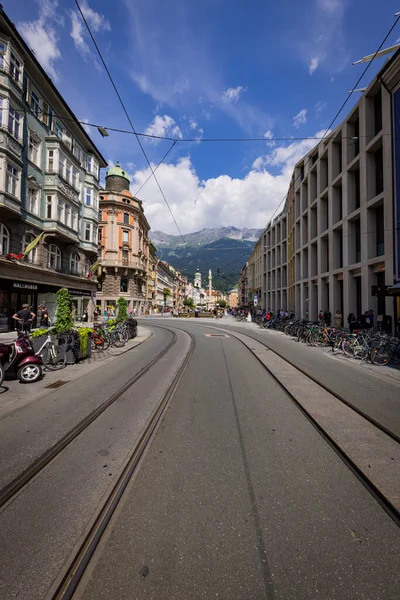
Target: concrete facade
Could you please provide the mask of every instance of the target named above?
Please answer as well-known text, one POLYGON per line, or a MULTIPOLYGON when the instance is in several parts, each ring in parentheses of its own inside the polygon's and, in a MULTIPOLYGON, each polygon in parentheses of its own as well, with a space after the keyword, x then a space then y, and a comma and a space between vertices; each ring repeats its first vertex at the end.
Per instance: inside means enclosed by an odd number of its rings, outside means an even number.
MULTIPOLYGON (((394 186, 392 94, 400 85, 400 55, 391 60, 391 91, 382 80, 382 72, 377 75, 344 121, 326 138, 296 164, 283 211, 268 224, 261 238, 264 249, 262 294, 264 308, 293 310, 298 317, 317 321, 319 310, 330 310, 333 315, 340 308, 347 326, 347 315, 352 312, 358 316, 371 308, 379 319, 385 314, 394 321, 396 317, 396 301, 391 296, 373 296, 373 285, 382 288, 392 286, 396 281, 396 208, 394 200, 394 186)), ((256 249, 249 260, 256 264, 256 249)), ((251 275, 248 269, 249 290, 251 275)))

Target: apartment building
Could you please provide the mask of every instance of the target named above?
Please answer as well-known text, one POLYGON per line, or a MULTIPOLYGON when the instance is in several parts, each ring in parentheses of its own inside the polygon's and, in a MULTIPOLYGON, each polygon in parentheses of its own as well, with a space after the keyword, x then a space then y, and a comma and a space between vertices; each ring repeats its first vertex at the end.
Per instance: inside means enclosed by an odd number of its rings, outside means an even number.
POLYGON ((174 305, 174 298, 175 280, 174 273, 170 269, 168 263, 161 261, 159 261, 157 265, 157 271, 156 304, 158 309, 162 310, 165 308, 172 310, 174 305))
POLYGON ((131 194, 129 177, 117 162, 115 167, 109 169, 106 174, 105 183, 105 190, 101 190, 99 198, 99 212, 98 249, 101 262, 97 296, 97 303, 103 313, 107 310, 115 311, 118 298, 125 297, 128 304, 128 310, 132 310, 136 314, 142 314, 147 304, 149 251, 150 241, 148 237, 150 226, 145 216, 142 202, 131 194))
POLYGON ((262 236, 264 249, 263 308, 295 310, 296 317, 317 320, 319 310, 341 311, 345 318, 351 311, 358 315, 372 308, 380 320, 385 314, 393 322, 400 313, 398 298, 393 299, 400 273, 395 251, 399 246, 399 229, 400 193, 394 189, 394 172, 400 178, 400 152, 394 153, 394 126, 400 130, 400 99, 393 105, 400 82, 400 56, 398 52, 374 79, 345 120, 323 141, 297 163, 294 170, 284 209, 266 228, 262 236), (394 105, 397 111, 394 118, 394 105))
POLYGON ((52 319, 55 312, 56 291, 63 286, 71 292, 78 314, 93 309, 96 290, 96 277, 91 272, 91 265, 97 260, 97 240, 99 169, 106 166, 106 162, 92 141, 4 12, 0 6, 0 332, 14 328, 15 324, 11 317, 24 303, 28 303, 35 312, 39 303, 46 303, 52 319), (35 247, 25 256, 25 248, 37 239, 35 247))
POLYGON ((249 304, 261 306, 263 291, 262 287, 263 277, 263 257, 264 253, 263 242, 263 234, 256 243, 252 252, 248 259, 247 268, 247 277, 248 299, 249 304))
POLYGON ((150 241, 149 246, 149 256, 147 274, 147 301, 146 312, 151 312, 156 306, 156 297, 157 293, 156 289, 157 279, 157 266, 158 260, 155 247, 150 241))

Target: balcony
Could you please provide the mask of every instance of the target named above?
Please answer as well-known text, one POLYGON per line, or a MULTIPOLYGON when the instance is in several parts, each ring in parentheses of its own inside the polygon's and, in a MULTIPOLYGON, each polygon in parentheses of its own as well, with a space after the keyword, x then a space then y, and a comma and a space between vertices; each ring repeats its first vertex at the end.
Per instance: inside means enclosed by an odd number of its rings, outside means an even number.
POLYGON ((55 191, 59 192, 63 195, 69 200, 74 202, 78 206, 80 203, 79 192, 70 184, 65 181, 55 170, 46 170, 44 181, 44 187, 45 193, 51 191, 55 191))

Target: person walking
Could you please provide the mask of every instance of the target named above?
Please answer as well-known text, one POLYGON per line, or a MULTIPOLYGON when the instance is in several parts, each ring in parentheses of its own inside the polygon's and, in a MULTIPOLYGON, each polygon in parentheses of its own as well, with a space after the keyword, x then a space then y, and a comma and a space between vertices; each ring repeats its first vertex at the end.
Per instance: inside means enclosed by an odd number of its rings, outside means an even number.
POLYGON ((28 304, 23 304, 21 310, 14 314, 12 318, 18 322, 18 329, 21 331, 25 331, 29 332, 31 328, 31 324, 36 317, 35 313, 32 312, 28 304))
POLYGON ((335 316, 335 327, 339 329, 342 327, 342 314, 340 310, 337 310, 335 316))
POLYGON ((347 320, 350 331, 350 333, 353 333, 356 328, 358 323, 356 317, 354 313, 350 313, 348 316, 347 320))
POLYGON ((329 309, 325 311, 323 315, 323 319, 326 326, 329 327, 331 326, 331 322, 332 316, 329 310, 329 309))
POLYGON ((48 311, 44 304, 40 304, 38 308, 39 308, 39 327, 41 328, 45 328, 49 327, 50 323, 48 312, 48 311))

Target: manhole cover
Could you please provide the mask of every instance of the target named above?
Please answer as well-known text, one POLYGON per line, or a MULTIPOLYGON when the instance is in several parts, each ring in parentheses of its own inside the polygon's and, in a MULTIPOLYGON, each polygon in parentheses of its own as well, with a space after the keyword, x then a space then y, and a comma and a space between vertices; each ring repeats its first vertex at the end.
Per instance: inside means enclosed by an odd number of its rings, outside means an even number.
POLYGON ((59 380, 49 385, 45 386, 45 388, 50 388, 55 389, 60 387, 69 382, 70 381, 67 381, 59 380))

